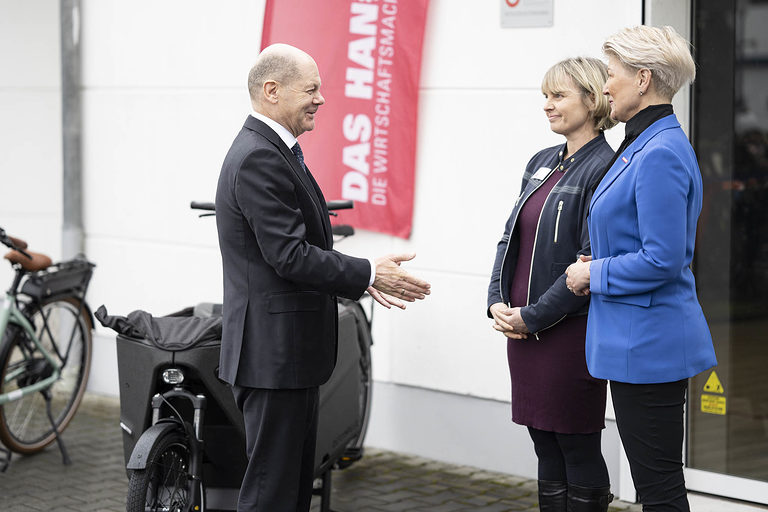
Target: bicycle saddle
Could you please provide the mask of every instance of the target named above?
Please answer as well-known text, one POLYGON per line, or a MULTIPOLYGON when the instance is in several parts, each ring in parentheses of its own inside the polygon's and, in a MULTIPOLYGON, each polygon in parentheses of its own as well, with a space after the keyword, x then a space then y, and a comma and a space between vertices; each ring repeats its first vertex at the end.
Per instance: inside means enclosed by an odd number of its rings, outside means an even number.
POLYGON ((32 272, 43 270, 52 265, 52 261, 51 258, 43 254, 26 251, 32 257, 31 259, 24 255, 20 251, 12 250, 5 254, 4 258, 12 262, 20 265, 25 271, 32 272))

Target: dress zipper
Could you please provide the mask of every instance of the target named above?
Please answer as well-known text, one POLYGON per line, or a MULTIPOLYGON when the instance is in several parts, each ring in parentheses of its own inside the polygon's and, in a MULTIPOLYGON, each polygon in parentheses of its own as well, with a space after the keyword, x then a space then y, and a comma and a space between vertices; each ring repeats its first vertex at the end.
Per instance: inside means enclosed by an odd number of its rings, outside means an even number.
POLYGON ((557 215, 555 228, 554 233, 554 243, 557 243, 558 239, 558 231, 561 214, 563 207, 563 200, 560 200, 558 206, 558 211, 557 215))

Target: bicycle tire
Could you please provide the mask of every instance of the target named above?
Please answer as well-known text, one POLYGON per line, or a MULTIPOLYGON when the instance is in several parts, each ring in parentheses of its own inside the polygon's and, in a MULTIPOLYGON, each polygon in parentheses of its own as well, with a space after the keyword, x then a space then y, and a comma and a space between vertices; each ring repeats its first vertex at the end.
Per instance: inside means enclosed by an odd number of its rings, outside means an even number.
MULTIPOLYGON (((46 300, 28 305, 24 313, 33 325, 42 344, 55 358, 64 355, 66 362, 62 368, 60 378, 47 388, 51 393, 51 409, 56 428, 59 434, 68 426, 77 411, 86 388, 92 356, 92 325, 90 317, 84 304, 76 299, 64 297, 46 300), (43 317, 47 319, 48 330, 43 329, 43 317), (51 338, 54 333, 61 334, 56 341, 51 338), (58 350, 52 349, 55 342, 58 350)), ((42 450, 56 440, 56 434, 47 415, 45 399, 42 393, 34 393, 0 406, 0 440, 8 449, 21 454, 32 454, 42 450)), ((12 392, 22 384, 42 378, 50 368, 25 331, 17 326, 11 326, 5 331, 0 356, 0 393, 12 392), (6 381, 6 376, 12 371, 23 367, 29 369, 17 377, 6 381)))
POLYGON ((146 469, 131 471, 129 487, 126 503, 126 512, 168 511, 173 512, 181 512, 189 510, 205 512, 203 483, 200 481, 200 503, 190 504, 189 490, 191 453, 186 437, 181 431, 173 430, 159 437, 149 451, 146 469))

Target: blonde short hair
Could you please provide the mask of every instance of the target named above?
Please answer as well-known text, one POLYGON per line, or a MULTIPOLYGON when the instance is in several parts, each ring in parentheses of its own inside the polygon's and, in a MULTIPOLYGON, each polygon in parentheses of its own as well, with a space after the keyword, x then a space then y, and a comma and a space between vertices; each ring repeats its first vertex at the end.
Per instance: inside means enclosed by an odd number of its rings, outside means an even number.
POLYGON ((546 72, 542 81, 542 92, 547 93, 563 92, 575 85, 582 95, 583 102, 591 111, 596 128, 600 131, 609 129, 616 125, 616 121, 610 118, 610 104, 606 96, 601 92, 608 77, 606 64, 596 58, 582 57, 576 57, 563 60, 555 64, 546 72))
POLYGON ((659 94, 663 97, 671 99, 682 86, 693 81, 696 73, 695 64, 691 55, 689 43, 670 26, 665 26, 660 28, 648 26, 638 26, 624 29, 608 38, 604 43, 602 49, 605 54, 613 54, 626 66, 635 70, 645 68, 650 69, 654 86, 659 94))

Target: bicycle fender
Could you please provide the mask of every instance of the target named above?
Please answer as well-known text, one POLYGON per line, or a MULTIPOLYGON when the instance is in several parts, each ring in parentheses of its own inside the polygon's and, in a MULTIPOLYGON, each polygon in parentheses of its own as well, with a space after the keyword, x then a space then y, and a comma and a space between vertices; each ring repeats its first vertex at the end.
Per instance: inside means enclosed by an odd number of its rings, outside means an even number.
POLYGON ((94 315, 89 305, 84 301, 83 300, 83 305, 85 308, 86 314, 90 321, 90 324, 92 327, 96 325, 94 315))
POLYGON ((184 431, 177 422, 161 422, 152 426, 143 433, 135 445, 126 468, 129 470, 139 470, 146 469, 147 461, 150 452, 157 440, 168 432, 175 430, 184 431))

